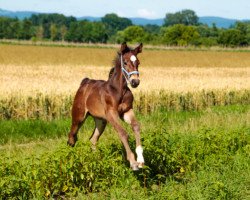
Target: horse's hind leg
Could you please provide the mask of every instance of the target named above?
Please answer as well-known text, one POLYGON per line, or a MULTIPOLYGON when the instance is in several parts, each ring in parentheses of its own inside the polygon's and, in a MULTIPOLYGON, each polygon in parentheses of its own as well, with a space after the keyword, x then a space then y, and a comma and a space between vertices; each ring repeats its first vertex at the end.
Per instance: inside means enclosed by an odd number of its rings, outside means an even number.
POLYGON ((140 125, 136 118, 132 109, 131 108, 128 112, 124 113, 123 117, 124 121, 131 125, 133 131, 135 135, 136 143, 136 150, 138 166, 140 168, 142 168, 144 164, 143 150, 142 148, 140 136, 140 125))
POLYGON ((68 145, 72 146, 72 148, 75 144, 77 140, 77 134, 80 128, 85 120, 87 116, 87 111, 86 113, 85 108, 81 107, 78 106, 74 104, 72 110, 72 122, 71 129, 68 135, 68 145))
POLYGON ((99 138, 105 129, 107 122, 106 120, 98 118, 94 118, 95 122, 95 128, 91 137, 90 138, 91 143, 92 141, 93 146, 95 146, 99 138))

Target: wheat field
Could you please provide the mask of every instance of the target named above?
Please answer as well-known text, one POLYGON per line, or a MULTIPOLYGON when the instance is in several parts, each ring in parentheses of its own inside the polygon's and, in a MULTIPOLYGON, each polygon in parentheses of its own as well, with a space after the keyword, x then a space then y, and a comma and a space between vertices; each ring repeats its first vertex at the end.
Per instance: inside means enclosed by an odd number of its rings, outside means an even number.
MULTIPOLYGON (((35 93, 54 94, 71 94, 76 91, 82 79, 86 77, 106 80, 113 60, 119 47, 115 48, 98 48, 54 47, 34 46, 14 45, 0 45, 0 95, 4 96, 16 94, 27 95, 31 95, 35 93)), ((162 90, 173 92, 191 92, 205 90, 250 90, 250 52, 243 52, 203 51, 158 50, 152 50, 146 49, 138 56, 141 62, 140 69, 139 68, 141 83, 138 89, 133 90, 133 92, 148 92, 162 90)))

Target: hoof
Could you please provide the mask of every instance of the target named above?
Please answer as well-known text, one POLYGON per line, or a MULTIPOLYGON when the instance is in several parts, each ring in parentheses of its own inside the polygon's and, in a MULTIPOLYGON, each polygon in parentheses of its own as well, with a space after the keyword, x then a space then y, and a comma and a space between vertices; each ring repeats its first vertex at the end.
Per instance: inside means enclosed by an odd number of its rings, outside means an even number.
POLYGON ((134 171, 138 171, 139 170, 138 165, 137 163, 133 163, 135 164, 131 164, 131 169, 134 171))
POLYGON ((74 147, 76 142, 77 142, 77 136, 76 135, 74 136, 69 136, 68 139, 67 144, 72 147, 74 147))
POLYGON ((72 147, 76 146, 75 145, 75 143, 71 143, 68 139, 67 144, 68 145, 72 147))
POLYGON ((145 163, 140 162, 142 163, 138 163, 138 168, 143 168, 144 164, 145 163))
POLYGON ((96 145, 92 145, 91 147, 93 151, 96 151, 97 149, 96 145))

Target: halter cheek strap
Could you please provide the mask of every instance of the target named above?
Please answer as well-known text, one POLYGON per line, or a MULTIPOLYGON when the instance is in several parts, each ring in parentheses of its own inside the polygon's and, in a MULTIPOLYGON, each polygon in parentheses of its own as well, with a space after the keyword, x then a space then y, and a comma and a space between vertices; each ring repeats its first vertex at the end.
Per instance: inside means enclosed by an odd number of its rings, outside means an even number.
POLYGON ((122 71, 126 74, 129 79, 130 77, 130 76, 134 74, 138 74, 139 76, 139 72, 137 71, 128 72, 124 67, 122 67, 122 71))
POLYGON ((124 65, 122 55, 121 56, 121 66, 123 74, 127 82, 131 83, 129 79, 131 76, 131 75, 136 74, 140 75, 139 74, 139 72, 137 71, 128 72, 124 67, 124 65))

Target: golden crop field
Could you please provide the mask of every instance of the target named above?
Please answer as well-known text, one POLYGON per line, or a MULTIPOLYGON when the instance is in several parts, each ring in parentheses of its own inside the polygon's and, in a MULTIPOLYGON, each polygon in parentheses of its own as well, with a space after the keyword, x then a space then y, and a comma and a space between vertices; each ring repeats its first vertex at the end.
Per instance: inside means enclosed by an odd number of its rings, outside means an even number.
MULTIPOLYGON (((81 81, 84 77, 88 77, 98 79, 107 79, 108 74, 114 58, 119 47, 115 48, 59 47, 46 46, 16 45, 0 45, 0 95, 4 96, 12 94, 30 95, 39 92, 46 94, 71 94, 76 91, 81 81)), ((157 91, 161 89, 173 92, 191 92, 205 90, 233 90, 250 89, 250 52, 222 51, 194 51, 172 50, 154 50, 146 49, 138 56, 141 62, 140 71, 141 85, 133 92, 157 91)))

